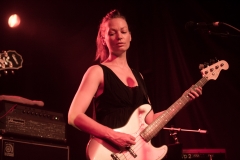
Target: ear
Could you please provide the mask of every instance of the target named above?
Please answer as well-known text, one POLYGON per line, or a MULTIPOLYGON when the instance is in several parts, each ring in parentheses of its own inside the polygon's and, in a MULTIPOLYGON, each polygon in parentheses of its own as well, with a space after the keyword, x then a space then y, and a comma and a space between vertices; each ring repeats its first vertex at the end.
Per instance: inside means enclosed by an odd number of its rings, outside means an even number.
POLYGON ((103 37, 101 37, 102 45, 106 46, 104 45, 106 45, 105 38, 103 37))

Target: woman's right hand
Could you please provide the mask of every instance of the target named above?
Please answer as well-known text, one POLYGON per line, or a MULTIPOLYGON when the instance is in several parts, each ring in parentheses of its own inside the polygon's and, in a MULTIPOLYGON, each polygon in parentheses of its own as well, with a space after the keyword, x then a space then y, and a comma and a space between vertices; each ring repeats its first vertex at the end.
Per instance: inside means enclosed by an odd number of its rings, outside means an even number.
POLYGON ((132 135, 120 132, 114 131, 108 139, 112 141, 114 143, 120 147, 125 148, 130 146, 136 144, 135 139, 136 138, 132 136, 132 135))

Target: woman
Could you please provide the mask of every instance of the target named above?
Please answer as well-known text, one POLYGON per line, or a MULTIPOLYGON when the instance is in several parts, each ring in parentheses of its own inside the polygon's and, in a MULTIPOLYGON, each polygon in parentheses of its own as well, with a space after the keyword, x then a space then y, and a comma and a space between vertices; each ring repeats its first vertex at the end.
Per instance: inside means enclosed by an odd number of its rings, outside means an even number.
MULTIPOLYGON (((113 10, 104 17, 100 25, 97 40, 97 47, 96 60, 100 64, 91 66, 86 72, 71 104, 68 117, 68 123, 81 130, 86 132, 95 137, 109 141, 120 147, 124 147, 135 144, 135 137, 129 134, 115 131, 112 129, 124 126, 135 109, 144 104, 150 104, 147 94, 143 79, 140 73, 135 70, 130 68, 127 62, 126 54, 129 47, 130 46, 131 36, 126 20, 117 10, 113 10), (95 118, 93 119, 84 114, 93 99, 95 114, 95 118)), ((157 117, 162 113, 154 113, 151 109, 145 120, 148 125, 157 117)), ((199 96, 202 92, 200 87, 198 87, 194 90, 190 90, 188 95, 192 100, 199 96)))

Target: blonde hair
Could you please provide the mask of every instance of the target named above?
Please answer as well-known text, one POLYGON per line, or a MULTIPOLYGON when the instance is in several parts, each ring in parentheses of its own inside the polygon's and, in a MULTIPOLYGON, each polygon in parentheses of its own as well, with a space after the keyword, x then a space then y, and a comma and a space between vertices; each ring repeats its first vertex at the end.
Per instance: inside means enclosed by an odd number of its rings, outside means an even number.
POLYGON ((122 16, 118 10, 115 9, 111 11, 104 17, 103 18, 100 24, 97 37, 96 39, 96 43, 97 49, 96 51, 95 62, 101 63, 107 59, 109 55, 109 51, 106 45, 104 45, 102 40, 103 40, 104 37, 102 33, 104 33, 105 29, 103 26, 104 23, 114 18, 123 18, 125 21, 126 19, 123 15, 122 16))

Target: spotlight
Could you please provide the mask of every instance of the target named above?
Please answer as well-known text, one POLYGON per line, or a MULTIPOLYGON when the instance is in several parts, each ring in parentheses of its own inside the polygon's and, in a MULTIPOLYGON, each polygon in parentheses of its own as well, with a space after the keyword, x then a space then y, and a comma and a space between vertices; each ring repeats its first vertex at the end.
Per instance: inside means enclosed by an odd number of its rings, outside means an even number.
POLYGON ((19 16, 16 14, 14 14, 10 16, 8 20, 8 24, 11 28, 15 28, 19 26, 20 22, 21 21, 19 16))

